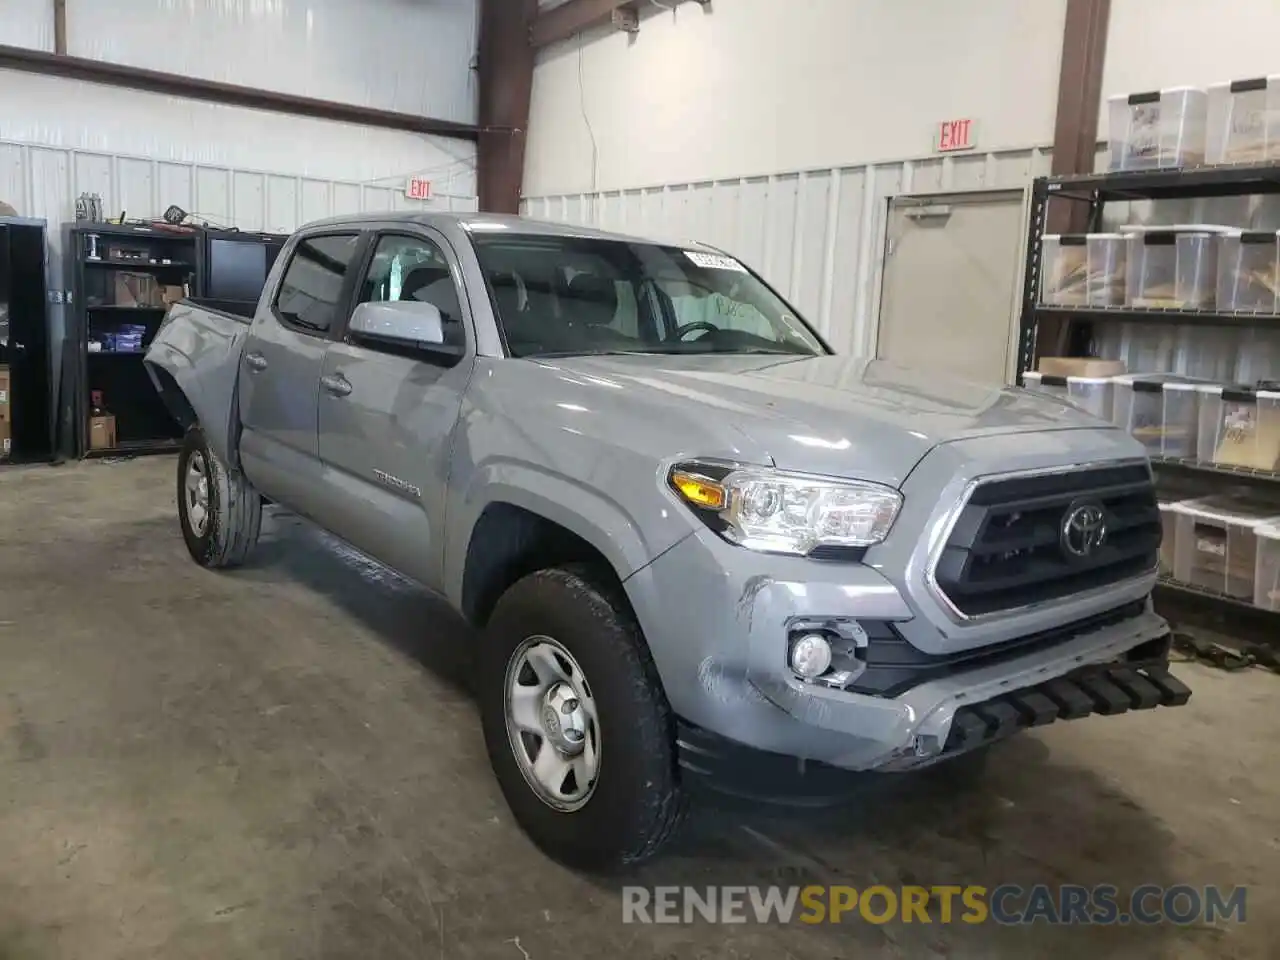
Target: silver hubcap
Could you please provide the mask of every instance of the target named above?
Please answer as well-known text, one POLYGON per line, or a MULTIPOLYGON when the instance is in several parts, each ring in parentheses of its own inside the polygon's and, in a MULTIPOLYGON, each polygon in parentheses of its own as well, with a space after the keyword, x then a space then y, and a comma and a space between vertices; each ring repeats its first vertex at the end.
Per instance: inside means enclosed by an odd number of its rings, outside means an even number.
POLYGON ((593 793, 599 774, 601 743, 595 702, 580 666, 562 645, 547 636, 536 636, 525 639, 509 660, 506 678, 506 723, 511 746, 523 776, 537 795, 550 806, 561 811, 573 811, 584 805, 593 793))
POLYGON ((185 504, 188 521, 194 533, 198 536, 203 536, 207 528, 209 515, 209 491, 207 467, 203 454, 195 451, 190 457, 184 481, 185 504))

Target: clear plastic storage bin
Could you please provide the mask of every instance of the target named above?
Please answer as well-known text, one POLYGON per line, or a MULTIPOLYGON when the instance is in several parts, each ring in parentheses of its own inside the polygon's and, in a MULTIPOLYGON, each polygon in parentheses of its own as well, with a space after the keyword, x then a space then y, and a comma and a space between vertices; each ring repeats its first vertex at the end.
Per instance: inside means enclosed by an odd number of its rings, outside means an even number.
POLYGON ((1183 325, 1175 328, 1174 343, 1170 364, 1166 367, 1150 367, 1146 369, 1167 369, 1185 376, 1189 379, 1220 383, 1249 382, 1249 378, 1238 378, 1235 372, 1239 339, 1239 332, 1232 328, 1209 326, 1183 325))
POLYGON ((1113 422, 1139 440, 1151 454, 1159 454, 1162 446, 1164 405, 1162 384, 1167 380, 1174 378, 1170 375, 1126 374, 1113 378, 1113 422))
POLYGON ((1138 170, 1199 165, 1204 162, 1205 129, 1208 99, 1204 90, 1188 87, 1178 87, 1155 91, 1108 97, 1110 170, 1138 170))
POLYGON ((1258 163, 1280 157, 1280 76, 1263 77, 1211 85, 1208 90, 1206 162, 1211 164, 1234 163, 1258 163))
POLYGON ((1276 506, 1265 501, 1225 495, 1181 502, 1171 508, 1178 518, 1175 539, 1174 578, 1180 581, 1242 599, 1253 600, 1255 588, 1258 539, 1256 531, 1261 526, 1276 519, 1276 506))
POLYGON ((1026 389, 1050 395, 1063 400, 1068 400, 1067 378, 1065 377, 1043 374, 1037 371, 1028 371, 1023 373, 1023 384, 1026 389))
POLYGON ((1222 382, 1253 384, 1280 379, 1280 324, 1259 323, 1239 331, 1236 340, 1236 351, 1231 376, 1222 378, 1222 382))
POLYGON ((1040 300, 1045 305, 1086 305, 1088 292, 1088 251, 1086 235, 1046 235, 1042 242, 1042 268, 1040 300))
POLYGON ((1280 311, 1280 232, 1231 231, 1221 238, 1218 259, 1217 308, 1222 311, 1244 311, 1274 314, 1280 311))
POLYGON ((1112 416, 1113 398, 1113 377, 1084 377, 1072 376, 1066 378, 1069 401, 1090 414, 1105 420, 1110 420, 1112 416))
POLYGON ((1167 381, 1162 386, 1162 429, 1159 455, 1168 458, 1192 458, 1196 456, 1199 424, 1200 384, 1182 381, 1167 381))
POLYGON ((1257 539, 1257 548, 1255 582, 1253 601, 1255 606, 1266 610, 1280 611, 1280 526, 1275 523, 1264 523, 1255 528, 1257 539))
POLYGON ((1197 460, 1255 470, 1274 471, 1280 463, 1280 384, 1265 384, 1265 390, 1244 386, 1201 387, 1197 450, 1197 460))
POLYGON ((1127 303, 1131 306, 1145 308, 1203 309, 1213 307, 1216 297, 1217 275, 1217 234, 1206 231, 1157 230, 1131 233, 1128 237, 1127 303))
POLYGON ((1048 235, 1043 239, 1042 252, 1043 260, 1041 302, 1050 305, 1118 306, 1125 302, 1125 260, 1127 253, 1126 236, 1119 234, 1071 234, 1067 235, 1048 235))

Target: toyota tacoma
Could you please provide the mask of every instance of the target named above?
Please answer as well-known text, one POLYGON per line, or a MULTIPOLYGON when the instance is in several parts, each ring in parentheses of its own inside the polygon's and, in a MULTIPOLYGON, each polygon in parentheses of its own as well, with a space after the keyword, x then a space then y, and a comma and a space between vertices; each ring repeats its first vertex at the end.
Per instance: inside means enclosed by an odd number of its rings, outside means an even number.
POLYGON ((1151 607, 1161 530, 1151 472, 1141 446, 1123 431, 1046 395, 913 372, 882 361, 838 356, 800 314, 739 259, 703 244, 668 244, 509 217, 428 213, 350 216, 307 225, 288 241, 251 316, 188 300, 172 306, 145 357, 156 386, 187 433, 176 471, 181 534, 196 563, 225 568, 244 561, 256 542, 265 501, 302 516, 447 599, 477 628, 474 682, 491 766, 516 821, 551 856, 581 868, 610 869, 652 856, 673 833, 695 783, 779 801, 834 798, 848 778, 956 762, 1013 733, 1055 721, 1185 703, 1191 692, 1168 672, 1169 628, 1151 607))

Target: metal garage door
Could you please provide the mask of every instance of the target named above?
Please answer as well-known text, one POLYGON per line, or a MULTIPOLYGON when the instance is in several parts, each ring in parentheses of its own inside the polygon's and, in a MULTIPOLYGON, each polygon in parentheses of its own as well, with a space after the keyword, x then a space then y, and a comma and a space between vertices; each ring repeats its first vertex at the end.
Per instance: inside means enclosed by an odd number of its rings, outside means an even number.
POLYGON ((893 199, 890 204, 883 275, 877 356, 917 368, 940 371, 988 383, 1009 382, 1016 329, 1015 295, 1020 283, 1021 251, 1025 232, 1023 191, 893 199))

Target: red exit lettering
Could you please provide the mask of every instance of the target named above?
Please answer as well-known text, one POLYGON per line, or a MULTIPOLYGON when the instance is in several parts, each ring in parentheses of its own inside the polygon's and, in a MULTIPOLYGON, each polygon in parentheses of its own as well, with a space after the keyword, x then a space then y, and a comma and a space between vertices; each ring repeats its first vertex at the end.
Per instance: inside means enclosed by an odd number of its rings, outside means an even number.
POLYGON ((942 121, 937 128, 936 145, 936 151, 943 152, 972 149, 975 144, 973 135, 975 126, 970 118, 942 121))
POLYGON ((406 189, 406 195, 409 199, 422 200, 430 199, 431 193, 431 185, 429 180, 417 178, 412 178, 409 183, 406 189))

